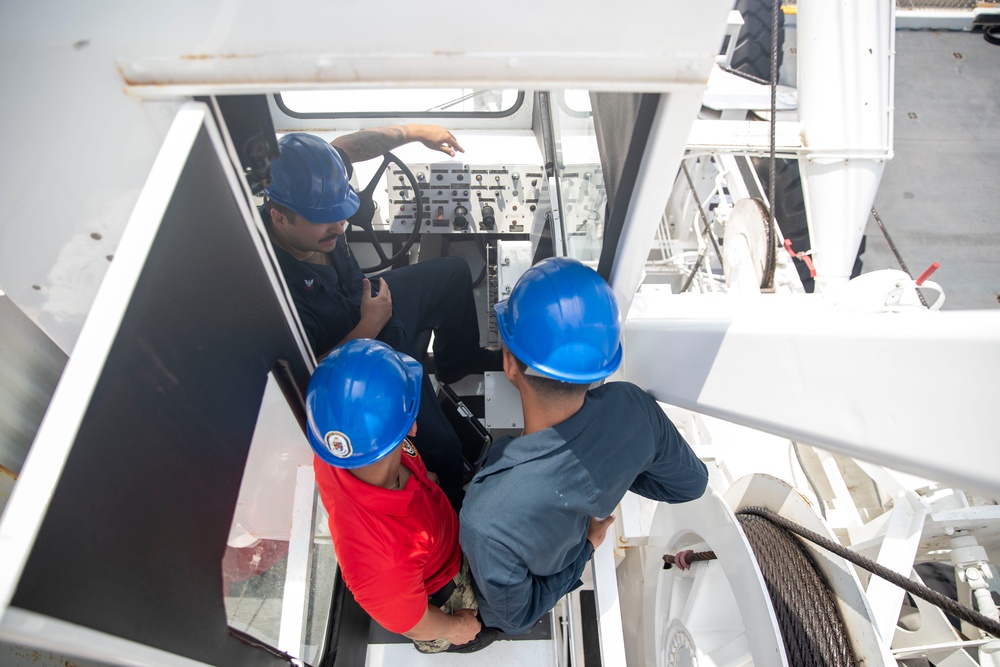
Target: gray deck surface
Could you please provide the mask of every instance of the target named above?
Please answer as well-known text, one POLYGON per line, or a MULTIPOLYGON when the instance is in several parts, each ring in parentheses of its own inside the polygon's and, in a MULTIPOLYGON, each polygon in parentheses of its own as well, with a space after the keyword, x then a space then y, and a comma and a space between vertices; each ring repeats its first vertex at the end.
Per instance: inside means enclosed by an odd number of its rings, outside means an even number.
MULTIPOLYGON (((943 309, 986 309, 1000 307, 1000 101, 1000 46, 988 44, 980 32, 899 31, 896 35, 895 156, 887 165, 874 205, 914 278, 936 260, 941 266, 932 279, 943 287, 947 298, 943 309)), ((863 271, 900 267, 875 222, 870 218, 866 232, 867 240, 863 271)))

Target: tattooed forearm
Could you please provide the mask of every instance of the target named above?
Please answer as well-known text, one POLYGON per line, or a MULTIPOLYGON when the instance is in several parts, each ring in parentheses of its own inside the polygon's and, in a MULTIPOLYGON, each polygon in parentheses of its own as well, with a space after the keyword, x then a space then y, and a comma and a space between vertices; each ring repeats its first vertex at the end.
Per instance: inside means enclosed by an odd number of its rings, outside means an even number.
POLYGON ((380 127, 361 131, 340 137, 330 142, 335 146, 345 151, 352 162, 365 161, 381 155, 408 142, 405 131, 403 127, 380 127))

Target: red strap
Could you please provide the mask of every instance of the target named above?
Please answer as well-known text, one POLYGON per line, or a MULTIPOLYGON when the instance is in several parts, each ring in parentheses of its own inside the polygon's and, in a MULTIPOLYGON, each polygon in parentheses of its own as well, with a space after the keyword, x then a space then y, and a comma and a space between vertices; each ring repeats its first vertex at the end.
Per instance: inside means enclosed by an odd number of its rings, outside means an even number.
POLYGON ((814 265, 808 252, 795 253, 792 248, 792 243, 790 239, 786 238, 784 241, 784 247, 791 257, 802 260, 806 265, 810 273, 810 277, 816 278, 816 271, 814 265))

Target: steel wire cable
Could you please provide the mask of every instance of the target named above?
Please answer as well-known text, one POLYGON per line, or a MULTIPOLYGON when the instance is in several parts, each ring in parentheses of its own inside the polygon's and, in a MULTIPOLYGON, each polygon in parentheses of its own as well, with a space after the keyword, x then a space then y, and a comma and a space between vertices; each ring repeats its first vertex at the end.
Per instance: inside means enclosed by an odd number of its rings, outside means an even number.
MULTIPOLYGON (((721 251, 711 227, 711 223, 708 219, 694 185, 693 180, 685 163, 682 162, 681 167, 704 226, 704 233, 710 240, 719 261, 720 267, 723 267, 723 261, 721 251)), ((706 244, 700 252, 695 263, 687 277, 680 291, 682 293, 686 292, 692 283, 694 278, 702 264, 706 255, 708 246, 706 244)))
MULTIPOLYGON (((891 250, 903 271, 912 279, 913 277, 903 259, 888 231, 876 210, 873 206, 871 212, 877 224, 885 238, 891 250)), ((916 291, 919 299, 924 307, 927 308, 928 304, 919 287, 916 291)))
POLYGON ((778 82, 778 43, 779 17, 781 10, 781 0, 772 0, 772 11, 770 69, 770 138, 768 200, 769 215, 767 231, 767 251, 764 270, 764 275, 761 285, 761 289, 773 287, 776 264, 775 244, 776 208, 776 94, 778 82))
POLYGON ((719 262, 720 267, 724 266, 721 251, 714 234, 712 230, 712 225, 708 218, 696 189, 689 171, 686 164, 682 162, 681 167, 702 221, 703 227, 703 232, 709 239, 719 262))
POLYGON ((767 519, 750 513, 738 513, 737 517, 752 548, 769 594, 785 648, 789 664, 798 667, 856 667, 857 663, 847 632, 832 593, 801 543, 767 519))
MULTIPOLYGON (((849 637, 831 592, 802 545, 785 531, 764 518, 750 514, 737 514, 737 518, 751 546, 765 582, 785 648, 789 664, 798 667, 855 667, 857 663, 851 647, 849 637)), ((688 563, 716 559, 714 551, 692 552, 685 557, 688 563)), ((663 555, 665 570, 674 564, 675 556, 663 555)))
POLYGON ((833 541, 803 527, 762 507, 746 507, 737 514, 752 514, 765 518, 773 523, 818 545, 886 580, 914 595, 995 636, 1000 638, 1000 622, 965 606, 952 599, 879 564, 833 541))
POLYGON ((719 65, 719 68, 726 72, 753 82, 764 85, 769 85, 770 82, 754 75, 734 69, 731 67, 719 65))
MULTIPOLYGON (((841 648, 843 639, 847 637, 839 614, 834 607, 832 613, 826 602, 833 597, 803 547, 787 534, 792 533, 823 548, 988 633, 1000 638, 1000 622, 881 565, 843 546, 765 508, 754 506, 739 510, 736 514, 751 546, 768 588, 791 665, 854 665, 856 662, 812 662, 810 658, 795 657, 803 647, 818 647, 840 659, 846 659, 841 648), (819 594, 818 584, 823 586, 824 595, 819 594), (805 607, 810 604, 815 605, 814 610, 805 607), (837 624, 822 625, 832 620, 837 624), (791 549, 790 540, 797 549, 791 549), (771 529, 762 528, 766 523, 771 529), (823 626, 817 630, 817 622, 823 626)), ((713 550, 689 553, 685 559, 689 563, 718 558, 713 550)), ((664 569, 669 569, 675 562, 675 555, 664 554, 664 569)))
MULTIPOLYGON (((686 561, 689 563, 712 560, 716 559, 717 557, 714 551, 705 551, 703 552, 693 552, 686 557, 686 561)), ((663 569, 670 569, 675 563, 675 555, 665 554, 663 556, 664 565, 663 569)))

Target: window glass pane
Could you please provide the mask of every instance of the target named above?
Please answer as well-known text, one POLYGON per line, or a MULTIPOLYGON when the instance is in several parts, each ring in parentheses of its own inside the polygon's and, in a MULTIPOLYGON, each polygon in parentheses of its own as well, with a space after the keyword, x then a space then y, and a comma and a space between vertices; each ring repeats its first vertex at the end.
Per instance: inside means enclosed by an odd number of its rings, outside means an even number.
POLYGON ((225 605, 230 626, 275 647, 283 648, 310 664, 316 664, 323 653, 336 573, 336 559, 329 532, 326 512, 316 498, 311 470, 312 452, 295 418, 273 376, 269 376, 257 421, 222 565, 225 605), (290 638, 296 649, 278 646, 283 625, 302 629, 290 638), (312 521, 305 531, 293 527, 293 515, 304 511, 312 521), (299 475, 303 468, 309 474, 299 475))
POLYGON ((556 140, 560 213, 565 235, 567 255, 594 265, 599 260, 602 246, 607 198, 588 90, 567 90, 551 94, 554 102, 553 124, 556 140))
POLYGON ((346 114, 393 113, 403 114, 416 113, 507 113, 514 110, 520 92, 513 89, 483 89, 461 88, 413 89, 401 89, 316 91, 285 91, 280 94, 280 99, 289 111, 300 114, 342 115, 346 114))
POLYGON ((563 91, 563 103, 567 111, 571 113, 590 115, 592 110, 589 91, 578 89, 568 90, 563 91))

